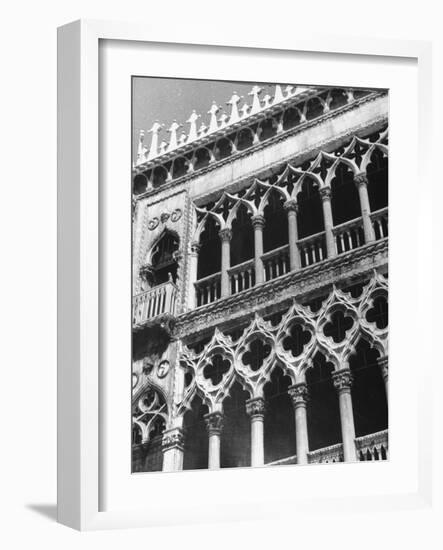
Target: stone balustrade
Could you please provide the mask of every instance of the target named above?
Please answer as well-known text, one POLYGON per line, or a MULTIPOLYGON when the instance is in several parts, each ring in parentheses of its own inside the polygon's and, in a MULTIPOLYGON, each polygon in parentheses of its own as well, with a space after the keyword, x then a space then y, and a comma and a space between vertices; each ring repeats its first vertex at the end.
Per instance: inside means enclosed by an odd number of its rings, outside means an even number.
POLYGON ((340 254, 357 248, 365 244, 365 240, 363 230, 363 221, 360 217, 336 226, 334 226, 333 231, 335 239, 337 254, 340 254))
POLYGON ((204 305, 209 304, 217 300, 221 297, 221 273, 219 272, 214 274, 213 274, 199 280, 195 283, 195 287, 197 307, 204 305))
POLYGON ((244 290, 251 288, 255 285, 255 279, 254 260, 252 259, 236 265, 230 268, 228 272, 230 283, 231 294, 235 294, 244 290))
POLYGON ((371 214, 371 218, 374 230, 375 238, 377 240, 388 237, 388 207, 386 207, 372 213, 371 214))
POLYGON ((285 245, 283 246, 265 253, 261 256, 264 265, 265 281, 269 281, 287 273, 290 271, 289 250, 289 245, 285 245))
POLYGON ((133 324, 141 324, 164 314, 175 315, 177 295, 178 291, 177 287, 173 282, 169 281, 152 288, 135 296, 133 300, 133 324))
POLYGON ((297 242, 301 260, 302 267, 305 267, 321 261, 327 257, 326 248, 325 232, 323 231, 299 240, 297 242))

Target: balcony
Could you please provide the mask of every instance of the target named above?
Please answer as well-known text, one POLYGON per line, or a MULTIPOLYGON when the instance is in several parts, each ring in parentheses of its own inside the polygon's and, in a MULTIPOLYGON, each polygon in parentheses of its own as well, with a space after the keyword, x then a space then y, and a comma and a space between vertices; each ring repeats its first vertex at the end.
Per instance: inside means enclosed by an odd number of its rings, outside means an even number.
MULTIPOLYGON (((355 439, 356 454, 358 461, 375 461, 388 459, 388 430, 385 430, 359 437, 355 439)), ((331 463, 343 462, 343 445, 340 443, 312 451, 308 453, 308 460, 309 464, 331 463)), ((289 457, 268 463, 267 466, 296 464, 296 454, 289 457)))
POLYGON ((133 302, 133 325, 144 325, 162 317, 174 317, 176 312, 176 305, 178 289, 173 282, 169 281, 164 283, 135 296, 133 302))
MULTIPOLYGON (((362 217, 359 217, 334 227, 332 231, 334 236, 335 252, 338 256, 365 246, 362 217)), ((326 246, 326 237, 324 231, 298 240, 297 245, 300 257, 300 264, 302 269, 328 260, 326 246)), ((265 253, 261 257, 264 273, 264 282, 274 280, 290 273, 289 245, 285 245, 265 253)), ((231 296, 252 288, 256 285, 255 277, 254 260, 252 259, 231 267, 228 271, 230 292, 231 296)), ((221 273, 217 272, 195 282, 196 302, 197 308, 218 301, 221 297, 221 273)), ((388 209, 387 207, 370 214, 376 241, 385 239, 388 235, 388 209)))

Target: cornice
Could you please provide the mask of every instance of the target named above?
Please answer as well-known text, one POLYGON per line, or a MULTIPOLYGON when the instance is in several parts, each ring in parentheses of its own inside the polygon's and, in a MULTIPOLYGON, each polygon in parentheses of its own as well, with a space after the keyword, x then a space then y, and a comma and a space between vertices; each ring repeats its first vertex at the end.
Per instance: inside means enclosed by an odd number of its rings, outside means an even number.
MULTIPOLYGON (((357 108, 363 104, 371 102, 384 96, 385 92, 376 92, 356 100, 352 103, 326 113, 319 117, 302 123, 294 127, 277 134, 242 151, 239 151, 223 159, 211 163, 204 167, 166 183, 157 188, 148 190, 144 193, 134 196, 134 200, 140 200, 155 195, 160 192, 169 189, 210 172, 232 162, 252 155, 276 143, 278 143, 306 130, 321 124, 344 113, 357 108)), ((170 162, 173 158, 166 158, 163 156, 155 160, 156 164, 142 169, 137 168, 134 174, 142 173, 166 162, 170 162), (163 162, 156 162, 161 159, 163 162)), ((387 120, 387 116, 381 116, 375 123, 382 120, 387 120)), ((183 156, 183 152, 174 156, 174 158, 183 156)), ((280 160, 276 165, 282 164, 280 160)))
POLYGON ((388 238, 363 246, 359 248, 290 273, 204 306, 195 309, 177 316, 174 331, 174 337, 184 339, 196 337, 219 325, 253 315, 255 311, 262 311, 272 305, 273 307, 308 295, 314 291, 325 289, 349 276, 362 275, 387 264, 388 254, 388 238))

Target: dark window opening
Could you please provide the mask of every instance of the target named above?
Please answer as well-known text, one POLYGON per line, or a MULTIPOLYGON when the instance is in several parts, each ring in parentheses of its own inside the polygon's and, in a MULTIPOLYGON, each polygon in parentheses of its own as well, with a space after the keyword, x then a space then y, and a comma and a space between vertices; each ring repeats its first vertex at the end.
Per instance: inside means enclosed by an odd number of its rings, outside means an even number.
POLYGON ((251 447, 250 428, 250 419, 246 412, 246 401, 249 397, 249 393, 244 390, 237 381, 230 389, 229 396, 223 401, 223 427, 221 435, 220 464, 222 468, 229 468, 250 466, 251 447))
POLYGON ((372 153, 371 162, 367 165, 368 188, 368 192, 371 211, 373 212, 388 206, 388 158, 383 156, 382 152, 377 149, 372 153))
POLYGON ((213 274, 219 272, 221 268, 221 243, 219 235, 219 230, 215 220, 212 216, 208 216, 205 227, 201 235, 200 244, 201 245, 198 258, 198 267, 197 278, 200 279, 213 274))
POLYGON ((204 367, 203 374, 206 379, 210 380, 213 386, 217 386, 222 381, 224 376, 230 369, 230 362, 226 359, 219 355, 213 355, 211 362, 204 367))
POLYGON ((133 184, 133 190, 134 194, 138 195, 145 192, 147 189, 147 180, 146 176, 142 174, 139 174, 134 177, 133 184))
POLYGON ((305 329, 302 325, 298 324, 294 324, 290 330, 290 335, 284 338, 282 343, 283 347, 286 351, 290 351, 294 357, 298 357, 302 353, 305 346, 310 341, 312 336, 310 331, 305 329))
POLYGON ((168 232, 166 232, 156 245, 152 255, 152 269, 150 273, 151 280, 149 282, 151 286, 156 286, 164 283, 168 281, 176 282, 178 266, 176 259, 174 257, 174 252, 178 250, 179 246, 179 242, 178 237, 168 232))
POLYGON ((337 393, 333 385, 331 374, 333 370, 333 364, 327 361, 323 353, 317 352, 313 359, 313 366, 306 371, 306 380, 309 392, 309 397, 307 406, 308 428, 309 447, 310 451, 329 446, 341 442, 341 431, 339 406, 337 393))
POLYGON ((301 191, 297 194, 298 211, 297 215, 298 229, 298 235, 299 239, 318 233, 324 230, 323 214, 321 198, 319 193, 318 186, 314 185, 310 180, 304 180, 301 191))
POLYGON ((356 347, 356 353, 350 357, 349 363, 353 376, 352 391, 352 395, 355 429, 357 437, 377 432, 388 428, 388 410, 385 387, 381 369, 378 363, 379 353, 361 338, 356 347))
POLYGON ((200 397, 196 396, 192 401, 191 410, 187 411, 184 417, 184 451, 183 470, 202 469, 208 469, 208 436, 204 417, 208 412, 208 407, 203 404, 200 397))
POLYGON ((358 189, 354 182, 354 177, 352 171, 345 165, 341 163, 336 169, 335 176, 332 180, 331 184, 332 192, 332 208, 334 225, 338 225, 354 219, 361 217, 361 213, 358 189))
POLYGON ((256 371, 260 369, 263 365, 266 358, 270 355, 271 351, 271 346, 260 339, 256 339, 250 343, 248 351, 243 354, 242 359, 243 364, 247 365, 251 370, 256 371))
POLYGON ((264 420, 264 427, 265 463, 271 462, 281 459, 290 457, 296 455, 296 443, 294 411, 290 396, 288 394, 288 389, 291 384, 291 380, 289 376, 285 376, 281 368, 277 367, 272 373, 270 382, 267 383, 264 388, 264 394, 267 405, 267 409, 264 420))
POLYGON ((245 206, 242 204, 238 209, 236 218, 232 224, 232 237, 230 245, 230 262, 232 266, 242 263, 254 257, 254 234, 250 214, 245 206))
POLYGON ((276 192, 272 192, 269 197, 268 203, 264 209, 265 225, 263 232, 263 246, 264 252, 270 251, 285 245, 288 243, 288 227, 287 214, 284 209, 283 205, 284 201, 282 196, 276 192))
POLYGON ((373 301, 373 308, 369 309, 366 315, 366 320, 371 323, 375 323, 378 329, 385 329, 388 325, 388 302, 385 296, 377 296, 373 301))
POLYGON ((325 324, 323 331, 326 336, 332 338, 336 344, 343 341, 346 336, 346 332, 352 328, 354 322, 352 318, 346 315, 341 311, 335 311, 331 316, 329 322, 325 324))

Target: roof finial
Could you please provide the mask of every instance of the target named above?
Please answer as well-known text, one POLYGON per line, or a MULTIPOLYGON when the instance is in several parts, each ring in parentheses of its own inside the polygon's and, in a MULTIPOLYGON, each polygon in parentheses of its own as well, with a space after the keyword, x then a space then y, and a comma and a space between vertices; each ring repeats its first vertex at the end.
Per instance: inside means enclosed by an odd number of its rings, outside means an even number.
POLYGON ((230 118, 228 116, 224 111, 220 117, 219 116, 220 128, 223 128, 227 126, 228 119, 230 118))
POLYGON ((177 131, 181 126, 182 125, 178 124, 176 120, 174 120, 170 127, 168 131, 171 135, 168 148, 168 151, 170 151, 177 148, 178 147, 177 136, 177 131))
POLYGON ((217 131, 218 127, 217 117, 216 116, 220 109, 214 100, 209 111, 207 113, 211 115, 208 133, 211 133, 217 131))
POLYGON ((204 122, 202 122, 199 129, 198 130, 198 137, 201 138, 205 136, 207 132, 207 128, 208 129, 204 122))
POLYGON ((197 114, 195 109, 194 109, 191 114, 187 122, 190 123, 190 126, 188 138, 188 143, 197 139, 198 138, 197 133, 197 121, 199 117, 200 119, 200 115, 197 114))
POLYGON ((288 98, 292 96, 294 91, 294 86, 288 84, 285 89, 287 96, 286 94, 286 98, 288 98))
POLYGON ((247 94, 253 96, 252 105, 252 107, 250 113, 251 115, 256 113, 260 111, 261 109, 259 96, 261 93, 263 89, 258 86, 259 85, 254 85, 250 92, 247 94))
POLYGON ((283 95, 281 86, 280 84, 276 84, 274 97, 273 104, 279 103, 285 99, 283 95))
POLYGON ((137 153, 137 164, 139 164, 145 161, 146 159, 146 154, 147 150, 145 146, 144 145, 144 137, 145 135, 144 130, 140 130, 139 137, 139 141, 137 153))
POLYGON ((263 104, 262 109, 266 109, 267 108, 271 105, 272 96, 271 96, 268 94, 266 94, 263 99, 263 104))
POLYGON ((165 153, 166 153, 166 149, 168 144, 165 140, 162 140, 160 147, 159 154, 162 155, 165 153))
POLYGON ((157 156, 158 152, 158 138, 159 138, 158 134, 161 129, 164 126, 157 121, 159 120, 156 120, 151 128, 148 132, 153 134, 152 135, 152 136, 150 148, 148 156, 148 160, 149 160, 157 156))
POLYGON ((186 143, 187 137, 187 135, 183 130, 178 141, 180 147, 186 143))
POLYGON ((241 118, 246 118, 248 116, 249 106, 249 105, 245 103, 241 108, 240 110, 241 112, 241 118))
POLYGON ((231 106, 231 112, 229 120, 229 124, 232 124, 238 121, 239 121, 240 117, 239 118, 238 104, 242 97, 238 95, 236 91, 234 91, 232 96, 231 99, 226 103, 231 106))

